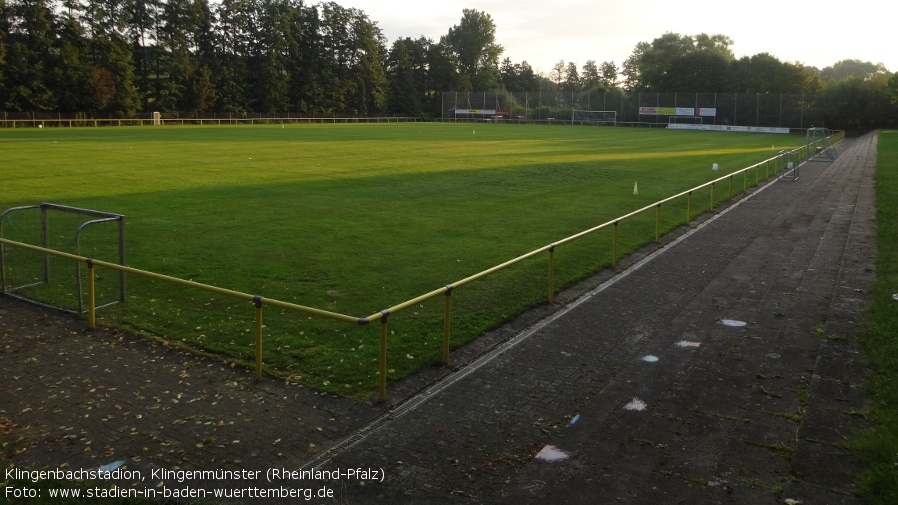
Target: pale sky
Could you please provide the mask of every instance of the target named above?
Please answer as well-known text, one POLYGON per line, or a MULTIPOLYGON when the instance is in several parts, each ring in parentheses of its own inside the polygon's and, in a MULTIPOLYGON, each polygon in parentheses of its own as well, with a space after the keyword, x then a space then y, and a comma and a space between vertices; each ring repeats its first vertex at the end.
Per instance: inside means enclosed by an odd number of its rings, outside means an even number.
POLYGON ((437 41, 453 26, 460 23, 463 8, 473 8, 490 14, 495 22, 497 42, 505 48, 502 58, 509 57, 515 64, 526 60, 537 71, 548 73, 556 61, 575 62, 579 68, 588 60, 612 61, 620 67, 639 41, 649 42, 669 31, 683 35, 720 34, 729 36, 734 42, 731 48, 737 58, 767 52, 784 62, 798 62, 823 69, 841 60, 854 59, 884 64, 889 71, 898 72, 898 45, 895 38, 895 15, 898 8, 888 0, 752 0, 738 3, 730 0, 420 0, 335 0, 339 5, 361 9, 380 27, 390 46, 397 38, 425 36, 437 41))

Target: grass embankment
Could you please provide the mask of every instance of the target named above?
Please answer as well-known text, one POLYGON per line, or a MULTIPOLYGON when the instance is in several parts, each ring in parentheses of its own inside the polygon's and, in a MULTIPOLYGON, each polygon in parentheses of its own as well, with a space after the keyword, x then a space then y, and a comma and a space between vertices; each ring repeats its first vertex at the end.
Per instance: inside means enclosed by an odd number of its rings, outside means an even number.
MULTIPOLYGON (((194 281, 358 317, 370 315, 695 186, 775 155, 782 148, 804 144, 802 136, 526 125, 393 124, 389 125, 306 125, 10 130, 0 132, 4 170, 0 209, 45 201, 127 215, 127 257, 130 266, 194 281)), ((269 369, 315 388, 349 396, 366 396, 377 388, 378 328, 329 321, 268 308, 264 312, 264 362, 269 369)), ((129 275, 127 303, 100 311, 101 324, 125 327, 252 364, 255 346, 252 304, 129 275)), ((452 295, 452 347, 457 347, 546 299, 547 254, 455 290, 452 295)), ((440 296, 389 317, 389 380, 397 379, 440 360, 444 302, 440 296)), ((564 287, 611 263, 611 230, 605 230, 556 250, 556 289, 564 287)), ((654 239, 654 211, 619 225, 619 257, 654 239)), ((686 219, 686 199, 663 207, 661 231, 671 230, 686 219)), ((59 298, 70 298, 74 288, 70 263, 53 268, 59 298)), ((63 248, 74 232, 56 215, 51 217, 52 240, 63 248)), ((710 206, 709 190, 695 193, 691 209, 693 217, 710 206)), ((99 269, 99 285, 107 299, 116 276, 99 269)), ((40 259, 33 255, 25 281, 39 275, 40 259)), ((97 226, 86 245, 112 237, 97 226)), ((18 213, 8 229, 28 230, 18 213)), ((113 262, 109 250, 83 254, 113 262)), ((749 186, 765 176, 764 169, 745 178, 749 186)), ((728 193, 726 184, 714 193, 718 202, 728 193)), ((734 189, 741 192, 744 178, 736 177, 734 189)))
POLYGON ((862 496, 867 503, 879 505, 892 505, 898 502, 898 337, 898 302, 892 296, 898 292, 898 131, 883 131, 878 134, 878 152, 876 178, 877 236, 877 279, 872 289, 872 307, 867 318, 868 326, 866 346, 871 372, 868 378, 868 391, 871 398, 871 412, 876 424, 872 429, 863 432, 855 439, 857 452, 869 469, 861 482, 862 496))

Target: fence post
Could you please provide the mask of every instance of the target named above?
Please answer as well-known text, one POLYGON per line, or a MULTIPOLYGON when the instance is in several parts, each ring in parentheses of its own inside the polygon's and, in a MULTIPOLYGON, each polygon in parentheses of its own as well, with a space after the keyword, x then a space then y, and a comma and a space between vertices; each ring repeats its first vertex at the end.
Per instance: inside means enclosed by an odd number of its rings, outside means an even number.
POLYGON ((692 191, 688 192, 687 202, 686 223, 688 226, 691 221, 691 209, 692 191))
POLYGON ((256 380, 261 380, 262 376, 262 296, 257 295, 252 299, 255 306, 256 341, 255 346, 255 363, 256 367, 255 374, 256 380))
POLYGON ((615 221, 613 225, 613 231, 612 229, 613 234, 612 253, 612 265, 613 267, 617 266, 617 247, 618 225, 619 221, 615 221))
MULTIPOLYGON (((88 268, 88 278, 89 300, 89 325, 92 329, 96 328, 95 303, 95 284, 93 259, 87 257, 86 261, 88 268)), ((79 299, 82 294, 79 293, 79 299)))
POLYGON ((710 185, 710 206, 709 210, 713 210, 714 206, 714 184, 713 181, 710 185))
MULTIPOLYGON (((119 261, 120 265, 126 265, 125 238, 125 217, 121 216, 118 221, 119 233, 119 261)), ((120 301, 125 303, 126 295, 126 273, 123 269, 119 271, 120 289, 120 301)))
POLYGON ((379 376, 379 401, 382 403, 386 402, 387 368, 387 324, 389 315, 389 311, 386 310, 382 311, 380 337, 379 364, 380 371, 379 376))
MULTIPOLYGON (((41 219, 43 246, 46 249, 50 249, 50 242, 49 219, 48 209, 45 205, 41 205, 41 219)), ((44 282, 49 284, 50 278, 50 255, 47 253, 43 253, 43 268, 44 282)))
POLYGON ((660 214, 661 204, 659 203, 656 207, 656 218, 655 243, 659 242, 660 238, 660 214))
POLYGON ((450 335, 451 319, 450 321, 451 313, 451 297, 453 286, 451 285, 447 285, 447 290, 445 294, 444 325, 443 354, 443 363, 447 366, 450 362, 450 335))
POLYGON ((549 249, 549 259, 548 298, 549 304, 554 303, 554 258, 555 244, 552 244, 549 249))

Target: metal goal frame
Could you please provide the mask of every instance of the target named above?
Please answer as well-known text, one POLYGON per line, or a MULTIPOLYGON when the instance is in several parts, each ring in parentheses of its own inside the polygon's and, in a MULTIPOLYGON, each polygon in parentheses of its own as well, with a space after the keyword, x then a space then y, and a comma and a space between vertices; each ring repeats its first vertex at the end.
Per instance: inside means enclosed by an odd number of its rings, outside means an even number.
POLYGON ((806 143, 806 160, 811 161, 825 161, 823 162, 833 161, 837 155, 832 140, 832 133, 828 128, 818 127, 812 127, 807 130, 806 143))
MULTIPOLYGON (((125 215, 50 203, 41 204, 13 207, 6 210, 0 215, 0 238, 3 238, 3 222, 13 213, 35 209, 41 209, 41 227, 42 247, 50 249, 50 216, 52 211, 81 215, 90 218, 82 223, 75 231, 72 243, 74 255, 79 255, 81 234, 87 229, 101 223, 117 222, 118 238, 118 264, 125 266, 125 215)), ((50 255, 43 252, 43 278, 37 282, 16 286, 8 286, 6 272, 6 256, 4 244, 0 242, 0 293, 31 303, 71 313, 81 314, 87 312, 83 299, 81 275, 82 261, 75 261, 74 271, 77 297, 77 311, 54 304, 41 301, 15 293, 20 290, 50 282, 50 255)), ((124 302, 126 295, 126 280, 124 271, 119 271, 119 299, 95 307, 98 309, 124 302)))

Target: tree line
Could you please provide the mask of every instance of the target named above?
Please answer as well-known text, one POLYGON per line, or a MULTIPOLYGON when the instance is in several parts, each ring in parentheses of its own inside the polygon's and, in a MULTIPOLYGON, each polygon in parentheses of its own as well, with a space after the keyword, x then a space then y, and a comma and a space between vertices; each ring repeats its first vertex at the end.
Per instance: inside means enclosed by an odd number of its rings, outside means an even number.
POLYGON ((362 116, 387 114, 440 117, 443 91, 561 91, 790 93, 814 96, 823 102, 833 128, 898 127, 898 78, 881 65, 849 59, 822 70, 797 63, 783 62, 767 53, 736 59, 731 49, 733 41, 724 35, 666 33, 650 42, 640 42, 623 63, 588 61, 584 65, 560 60, 546 75, 536 71, 525 61, 518 63, 502 57, 504 49, 496 40, 496 25, 489 13, 464 8, 460 21, 438 39, 401 37, 389 45, 378 25, 362 11, 330 2, 313 4, 300 0, 185 0, 0 0, 0 110, 10 113, 50 111, 131 117, 139 112, 249 113, 362 116))

